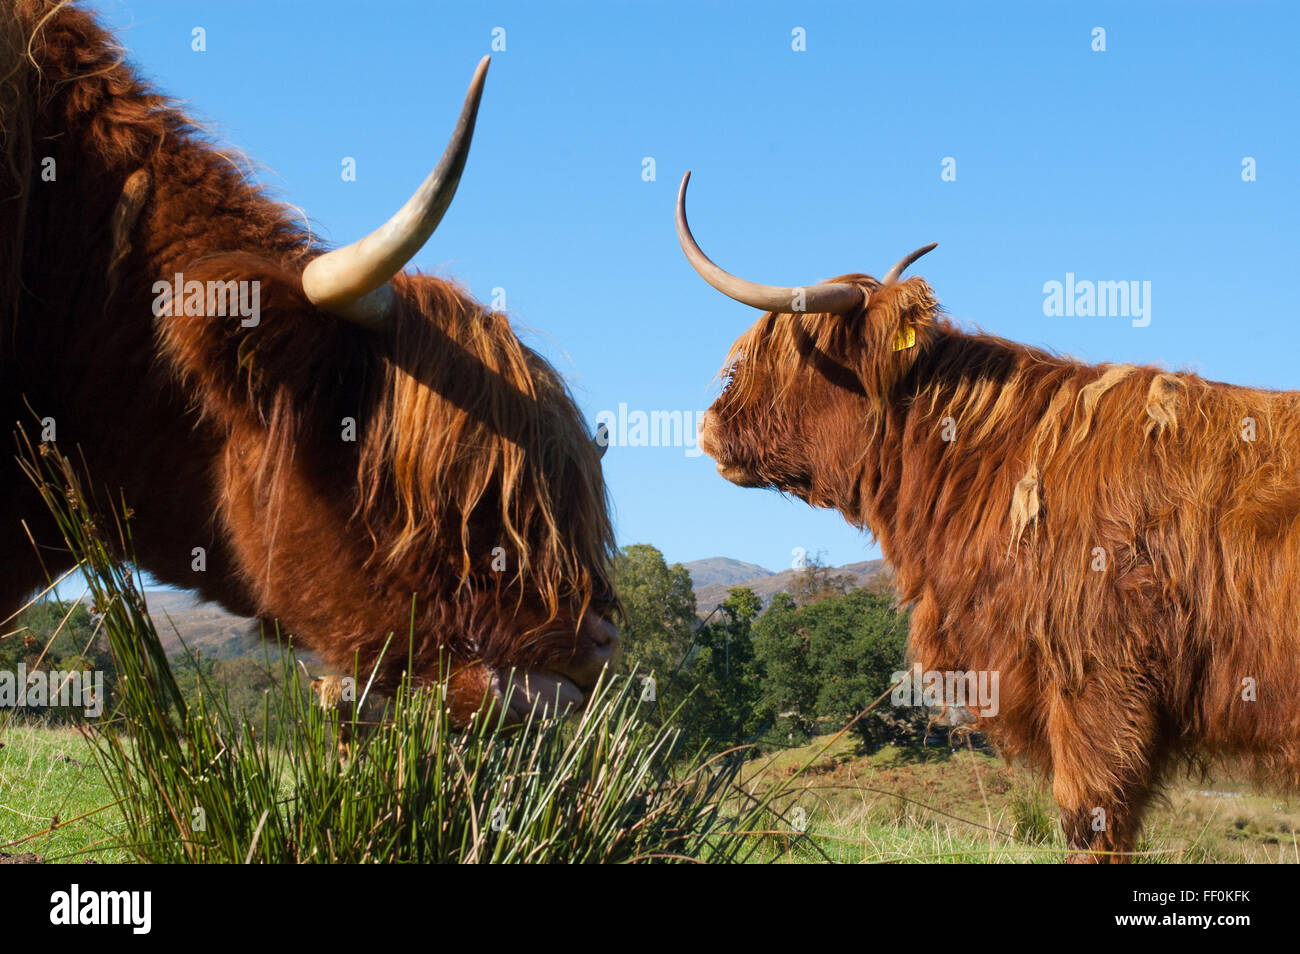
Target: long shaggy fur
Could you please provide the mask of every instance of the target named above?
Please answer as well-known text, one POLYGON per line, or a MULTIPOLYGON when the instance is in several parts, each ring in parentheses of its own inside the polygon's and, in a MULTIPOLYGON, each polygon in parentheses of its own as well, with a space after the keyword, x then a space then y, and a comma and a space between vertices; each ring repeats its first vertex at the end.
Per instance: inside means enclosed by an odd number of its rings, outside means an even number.
POLYGON ((766 315, 733 347, 708 446, 728 476, 748 485, 767 485, 841 512, 852 524, 872 530, 896 570, 901 599, 913 603, 910 648, 926 670, 991 670, 1000 672, 1001 711, 982 725, 1006 752, 1050 768, 1066 832, 1079 850, 1131 851, 1144 807, 1170 767, 1208 757, 1243 760, 1263 782, 1300 789, 1300 707, 1293 693, 1300 670, 1300 393, 1256 390, 1133 365, 1090 365, 996 337, 964 332, 943 318, 929 285, 916 278, 885 288, 859 274, 842 278, 873 292, 867 312, 850 317, 766 315), (898 330, 915 328, 916 347, 893 350, 898 330))
MULTIPOLYGON (((390 686, 407 662, 406 635, 414 627, 416 668, 422 675, 453 667, 464 706, 483 698, 491 667, 559 664, 578 653, 583 613, 618 614, 610 578, 613 541, 599 461, 576 405, 553 369, 518 341, 504 316, 491 313, 450 284, 424 275, 400 275, 393 281, 400 305, 391 334, 374 336, 314 309, 302 294, 301 269, 317 251, 293 214, 250 184, 240 158, 214 146, 190 118, 136 77, 110 36, 74 4, 19 0, 0 11, 0 308, 0 396, 13 422, 52 417, 60 443, 81 448, 95 480, 124 495, 136 512, 135 543, 142 564, 164 581, 194 588, 242 613, 274 617, 341 667, 375 664, 390 633, 397 636, 380 678, 390 686), (184 280, 260 282, 260 324, 175 309, 154 318, 154 283, 184 280), (206 550, 206 569, 193 569, 193 548, 206 550)), ((8 571, 1 599, 11 606, 42 577, 18 521, 27 519, 45 544, 56 538, 15 468, 0 513, 0 568, 8 571)))

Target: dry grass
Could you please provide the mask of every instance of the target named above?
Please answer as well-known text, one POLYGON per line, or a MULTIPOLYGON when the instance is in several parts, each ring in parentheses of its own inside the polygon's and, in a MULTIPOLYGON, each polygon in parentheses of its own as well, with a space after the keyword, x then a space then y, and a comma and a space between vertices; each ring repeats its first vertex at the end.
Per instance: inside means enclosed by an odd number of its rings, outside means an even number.
MULTIPOLYGON (((749 783, 796 779, 792 794, 777 803, 787 815, 802 807, 811 839, 837 861, 1060 862, 1067 853, 1048 787, 1031 773, 1015 770, 987 751, 957 749, 906 750, 888 747, 870 755, 859 752, 855 741, 844 736, 828 748, 822 740, 751 763, 745 775, 749 783)), ((1167 789, 1164 800, 1150 810, 1137 861, 1157 863, 1300 863, 1300 799, 1257 793, 1226 775, 1206 781, 1175 780, 1167 789)), ((768 852, 785 860, 812 860, 805 848, 787 846, 778 835, 769 840, 768 852)))

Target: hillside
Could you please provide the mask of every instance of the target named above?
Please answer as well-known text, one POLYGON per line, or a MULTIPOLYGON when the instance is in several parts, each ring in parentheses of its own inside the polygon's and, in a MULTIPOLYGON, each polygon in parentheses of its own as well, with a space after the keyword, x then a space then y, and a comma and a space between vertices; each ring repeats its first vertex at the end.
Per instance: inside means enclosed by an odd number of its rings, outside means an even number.
POLYGON ((712 584, 734 585, 774 575, 773 571, 758 565, 724 557, 714 557, 693 561, 685 565, 690 572, 695 589, 712 584))
MULTIPOLYGON (((692 576, 696 598, 697 612, 702 616, 706 615, 725 599, 730 588, 737 586, 747 586, 756 593, 765 610, 777 592, 789 592, 793 587, 797 570, 790 569, 779 572, 722 557, 716 557, 684 564, 692 576), (742 576, 742 567, 758 571, 747 577, 742 576)), ((883 560, 870 560, 832 568, 834 573, 852 577, 859 587, 875 584, 890 584, 894 574, 883 560)))
POLYGON ((193 591, 155 589, 146 591, 145 596, 154 626, 167 653, 172 656, 182 652, 181 639, 191 651, 200 652, 204 658, 231 658, 261 652, 258 621, 230 614, 217 604, 201 601, 193 591))

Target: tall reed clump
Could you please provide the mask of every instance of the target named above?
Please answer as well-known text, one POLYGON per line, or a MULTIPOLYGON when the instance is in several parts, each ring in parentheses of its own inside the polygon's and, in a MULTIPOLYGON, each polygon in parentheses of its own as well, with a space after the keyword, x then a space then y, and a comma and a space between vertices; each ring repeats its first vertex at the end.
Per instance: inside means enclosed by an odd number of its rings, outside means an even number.
POLYGON ((347 759, 340 759, 329 717, 307 700, 289 648, 281 648, 279 691, 267 693, 261 718, 232 710, 220 688, 201 683, 196 704, 187 705, 146 609, 132 548, 128 508, 98 505, 89 483, 54 446, 23 441, 24 467, 37 486, 82 570, 116 663, 119 689, 109 714, 88 732, 125 821, 124 846, 142 862, 502 862, 745 861, 754 853, 773 792, 743 791, 737 780, 742 754, 734 752, 712 757, 679 751, 680 733, 669 723, 656 727, 640 715, 640 688, 628 680, 602 686, 586 711, 567 720, 537 718, 511 733, 486 718, 462 732, 448 726, 441 686, 401 685, 377 727, 354 726, 358 740, 347 759), (274 741, 266 730, 275 720, 281 728, 274 741))

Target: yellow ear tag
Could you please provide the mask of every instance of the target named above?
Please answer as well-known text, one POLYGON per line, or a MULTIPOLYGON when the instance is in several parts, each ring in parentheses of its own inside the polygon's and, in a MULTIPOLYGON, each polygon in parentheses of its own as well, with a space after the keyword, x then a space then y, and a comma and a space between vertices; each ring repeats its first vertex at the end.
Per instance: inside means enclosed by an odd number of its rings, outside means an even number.
POLYGON ((916 340, 916 335, 915 328, 910 327, 908 328, 899 330, 896 334, 893 346, 893 351, 899 351, 909 349, 915 346, 916 340))

